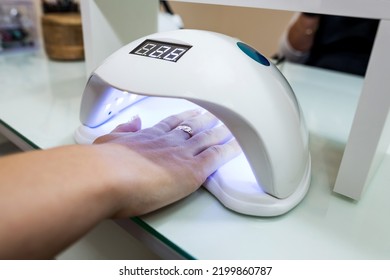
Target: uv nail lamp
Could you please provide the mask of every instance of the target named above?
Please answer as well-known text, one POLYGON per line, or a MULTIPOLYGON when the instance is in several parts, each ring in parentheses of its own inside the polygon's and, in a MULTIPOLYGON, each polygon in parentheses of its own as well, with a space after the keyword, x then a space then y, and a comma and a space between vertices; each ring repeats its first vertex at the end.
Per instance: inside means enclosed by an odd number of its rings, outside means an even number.
POLYGON ((144 127, 151 126, 167 116, 200 106, 212 113, 228 127, 238 141, 243 150, 243 154, 222 166, 203 184, 224 206, 240 213, 258 216, 275 216, 287 212, 299 203, 304 197, 310 184, 311 164, 308 146, 308 137, 300 107, 290 86, 279 70, 262 55, 251 47, 231 37, 211 32, 195 30, 179 30, 150 35, 128 44, 111 55, 93 72, 88 81, 82 98, 80 117, 82 125, 76 131, 75 138, 78 143, 92 143, 98 136, 108 133, 119 124, 128 121, 132 116, 140 114, 144 127))

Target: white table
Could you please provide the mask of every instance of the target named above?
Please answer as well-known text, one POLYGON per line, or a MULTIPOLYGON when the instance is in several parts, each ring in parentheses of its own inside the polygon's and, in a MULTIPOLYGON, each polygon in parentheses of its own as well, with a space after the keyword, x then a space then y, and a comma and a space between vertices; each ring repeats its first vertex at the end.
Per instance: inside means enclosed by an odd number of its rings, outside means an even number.
MULTIPOLYGON (((358 203, 331 192, 364 80, 359 77, 297 65, 287 64, 282 66, 282 71, 290 82, 302 107, 311 134, 312 174, 312 183, 308 194, 301 204, 285 215, 274 218, 249 217, 232 212, 221 206, 213 196, 203 189, 175 204, 143 217, 118 221, 120 225, 161 256, 167 258, 227 259, 390 259, 390 204, 388 200, 390 196, 390 157, 388 153, 362 199, 358 203)), ((0 131, 24 149, 47 148, 74 143, 73 132, 79 124, 78 118, 81 95, 86 81, 84 62, 54 62, 33 54, 15 54, 0 57, 0 131)))

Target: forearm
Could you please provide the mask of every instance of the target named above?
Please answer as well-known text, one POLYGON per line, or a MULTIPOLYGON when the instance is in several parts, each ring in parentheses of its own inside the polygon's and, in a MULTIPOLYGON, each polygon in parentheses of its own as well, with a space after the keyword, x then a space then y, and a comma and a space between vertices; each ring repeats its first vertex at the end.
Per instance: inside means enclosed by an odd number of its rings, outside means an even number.
POLYGON ((91 229, 98 221, 111 216, 118 210, 114 208, 119 195, 112 178, 113 174, 108 170, 109 158, 109 151, 93 146, 71 146, 43 151, 25 153, 0 159, 0 258, 50 258, 91 229))
POLYGON ((151 128, 140 130, 140 119, 119 126, 111 133, 98 138, 93 145, 75 145, 26 153, 0 158, 0 258, 50 258, 75 241, 103 219, 111 217, 121 217, 136 216, 150 212, 174 202, 192 193, 219 167, 239 154, 241 150, 237 142, 231 138, 230 131, 224 126, 214 127, 218 120, 209 113, 202 114, 197 110, 171 116, 161 121, 151 128), (194 135, 175 128, 184 121, 192 127, 194 135))

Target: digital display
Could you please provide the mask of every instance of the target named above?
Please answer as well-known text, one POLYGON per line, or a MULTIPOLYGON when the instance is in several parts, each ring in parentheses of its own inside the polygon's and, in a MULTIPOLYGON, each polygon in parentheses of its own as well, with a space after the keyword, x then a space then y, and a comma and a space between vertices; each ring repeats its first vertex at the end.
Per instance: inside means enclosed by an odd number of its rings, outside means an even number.
POLYGON ((193 46, 171 43, 164 42, 152 40, 146 40, 138 46, 129 53, 147 57, 165 60, 166 61, 176 62, 193 46))

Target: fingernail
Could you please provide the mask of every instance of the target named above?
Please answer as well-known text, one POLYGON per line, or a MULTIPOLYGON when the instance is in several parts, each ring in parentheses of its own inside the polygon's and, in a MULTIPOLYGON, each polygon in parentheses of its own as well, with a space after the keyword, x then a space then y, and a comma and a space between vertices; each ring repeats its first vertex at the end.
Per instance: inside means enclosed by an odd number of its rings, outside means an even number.
POLYGON ((138 114, 137 114, 133 116, 132 116, 130 120, 127 122, 131 122, 135 120, 140 118, 138 114))
POLYGON ((202 108, 196 108, 198 109, 194 109, 193 111, 195 115, 198 115, 203 113, 204 111, 204 109, 202 108))

